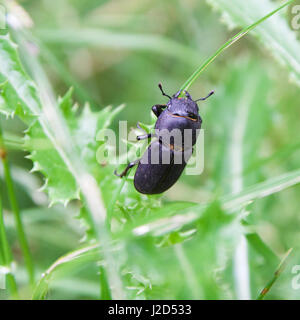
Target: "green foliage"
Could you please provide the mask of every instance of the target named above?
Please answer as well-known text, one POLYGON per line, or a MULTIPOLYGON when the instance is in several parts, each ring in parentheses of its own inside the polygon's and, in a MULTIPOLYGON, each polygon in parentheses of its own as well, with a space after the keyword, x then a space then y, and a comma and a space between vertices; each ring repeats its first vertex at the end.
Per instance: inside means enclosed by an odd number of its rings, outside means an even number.
MULTIPOLYGON (((13 24, 10 29, 14 42, 8 35, 0 36, 0 112, 8 119, 4 122, 5 142, 14 149, 17 145, 18 154, 9 153, 16 193, 37 270, 41 273, 32 290, 23 275, 24 263, 17 259, 18 267, 13 272, 22 297, 38 299, 94 298, 114 296, 114 284, 120 282, 119 288, 128 299, 225 299, 240 298, 238 287, 249 280, 252 298, 256 298, 269 281, 284 252, 292 246, 296 254, 300 243, 298 209, 300 173, 299 166, 298 114, 299 89, 287 81, 290 74, 299 85, 299 43, 283 18, 269 0, 234 1, 210 0, 211 4, 220 11, 227 25, 245 28, 233 38, 219 23, 219 15, 212 12, 210 6, 190 1, 141 4, 134 0, 128 12, 127 2, 91 5, 83 11, 81 2, 63 1, 62 13, 72 12, 72 24, 61 20, 56 9, 59 1, 23 4, 36 23, 33 29, 16 30, 13 24), (116 120, 128 120, 131 126, 141 120, 141 127, 148 132, 152 131, 155 118, 149 119, 149 106, 166 101, 152 88, 162 78, 166 92, 174 93, 209 51, 213 52, 185 83, 184 88, 194 85, 193 97, 197 98, 213 86, 216 93, 210 100, 199 105, 205 131, 205 171, 200 177, 183 175, 174 187, 162 195, 148 196, 139 194, 132 185, 133 170, 126 179, 119 179, 113 175, 116 164, 97 161, 97 155, 108 147, 101 139, 105 128, 118 129, 116 120), (46 82, 50 80, 56 92, 62 96, 53 102, 54 114, 49 113, 46 96, 53 96, 46 82), (240 265, 236 256, 241 239, 247 239, 248 253, 240 265), (86 189, 94 196, 97 190, 104 207, 91 210, 91 199, 86 198, 86 189), (89 174, 96 180, 95 188, 83 183, 77 170, 83 167, 84 178, 89 174), (252 29, 263 45, 258 47, 252 37, 232 45, 252 29), (264 51, 265 46, 289 71, 285 74, 264 51), (242 278, 238 269, 248 265, 249 274, 242 278), (58 132, 62 127, 67 134, 67 143, 58 132), (38 75, 44 68, 47 81, 43 82, 38 75), (48 194, 35 193, 38 184, 48 194), (205 78, 197 78, 209 64, 205 78), (120 107, 101 107, 109 102, 120 107), (53 12, 51 20, 42 12, 53 12), (100 215, 107 219, 98 223, 100 215), (90 105, 84 102, 83 97, 91 101, 90 105)), ((288 265, 265 298, 299 298, 299 293, 290 289, 291 276, 288 265)), ((4 200, 4 217, 0 232, 17 253, 15 227, 4 200)), ((126 145, 131 159, 135 157, 136 145, 129 140, 126 145)), ((2 254, 0 249, 0 263, 4 265, 2 254)))
MULTIPOLYGON (((262 45, 269 49, 276 59, 288 69, 292 77, 300 85, 300 60, 299 55, 300 45, 297 40, 296 33, 290 29, 286 20, 280 14, 272 17, 259 26, 253 31, 260 41, 262 45)), ((211 5, 221 11, 223 19, 231 28, 236 27, 244 27, 257 20, 264 15, 275 9, 275 5, 269 0, 266 1, 254 0, 250 2, 245 2, 236 0, 230 3, 225 0, 207 0, 211 5)), ((286 4, 292 4, 293 1, 287 1, 286 4)))
MULTIPOLYGON (((252 30, 257 27, 259 28, 262 23, 271 17, 276 13, 285 7, 293 2, 295 0, 290 0, 285 3, 281 6, 271 11, 271 6, 266 15, 261 14, 261 16, 258 15, 250 25, 248 21, 243 25, 245 25, 243 29, 219 48, 215 53, 202 63, 186 81, 181 88, 181 90, 188 90, 191 85, 199 76, 203 72, 207 66, 213 62, 221 53, 252 30)), ((294 64, 293 57, 288 59, 286 53, 282 56, 287 59, 287 63, 294 64)), ((245 8, 239 12, 248 12, 244 9, 249 9, 248 4, 243 4, 245 8)), ((254 9, 255 5, 253 0, 253 7, 251 12, 255 12, 254 9)), ((230 9, 231 5, 229 7, 229 17, 230 14, 234 15, 230 9)), ((286 33, 292 38, 291 31, 286 33)), ((256 6, 261 5, 261 2, 257 2, 256 6)), ((245 15, 244 20, 250 17, 245 15)), ((277 44, 274 39, 274 48, 277 44)), ((295 52, 299 48, 295 47, 295 52)), ((262 33, 258 32, 259 36, 262 33)), ((271 33, 274 31, 271 29, 271 33)))
MULTIPOLYGON (((43 188, 47 191, 52 204, 60 202, 66 205, 70 200, 79 199, 79 189, 73 176, 64 161, 54 147, 45 134, 39 122, 37 120, 26 132, 25 143, 33 149, 29 157, 33 162, 33 171, 40 171, 44 174, 46 181, 43 188)), ((116 108, 112 113, 111 106, 98 113, 91 111, 89 105, 85 105, 79 116, 76 115, 77 107, 72 105, 71 97, 72 89, 57 103, 76 142, 76 155, 85 162, 92 173, 97 174, 97 164, 95 155, 98 147, 96 140, 96 136, 100 130, 102 130, 109 126, 113 118, 122 108, 116 108)))
POLYGON ((0 111, 8 116, 12 116, 15 114, 19 115, 25 121, 31 122, 33 118, 39 114, 40 106, 37 90, 34 84, 26 74, 23 69, 20 62, 17 51, 17 46, 10 39, 9 35, 0 36, 1 44, 0 55, 1 65, 0 69, 1 93, 2 102, 0 111))

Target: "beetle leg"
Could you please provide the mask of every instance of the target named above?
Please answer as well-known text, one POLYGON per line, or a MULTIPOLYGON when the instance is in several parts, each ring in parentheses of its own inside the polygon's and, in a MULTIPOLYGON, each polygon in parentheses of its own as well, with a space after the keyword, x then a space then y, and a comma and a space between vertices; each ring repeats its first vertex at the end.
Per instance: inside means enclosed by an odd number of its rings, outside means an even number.
POLYGON ((146 139, 150 139, 152 136, 152 135, 150 132, 149 134, 141 135, 142 136, 137 136, 136 138, 138 141, 146 139))
POLYGON ((141 127, 139 122, 137 122, 137 125, 136 125, 138 129, 139 129, 145 133, 144 135, 138 136, 136 138, 138 141, 143 140, 148 138, 148 139, 152 137, 152 134, 150 133, 148 134, 146 130, 145 130, 141 127))
POLYGON ((122 173, 120 174, 117 173, 117 170, 114 171, 114 174, 119 177, 121 178, 127 175, 128 171, 133 167, 138 164, 138 163, 140 160, 141 159, 137 159, 137 160, 130 162, 122 173))
POLYGON ((164 109, 168 106, 164 105, 154 105, 152 108, 153 113, 154 113, 158 118, 161 113, 162 113, 163 109, 164 109))
POLYGON ((139 130, 140 128, 140 130, 145 132, 146 133, 147 133, 141 126, 139 122, 137 122, 137 125, 136 125, 139 130))

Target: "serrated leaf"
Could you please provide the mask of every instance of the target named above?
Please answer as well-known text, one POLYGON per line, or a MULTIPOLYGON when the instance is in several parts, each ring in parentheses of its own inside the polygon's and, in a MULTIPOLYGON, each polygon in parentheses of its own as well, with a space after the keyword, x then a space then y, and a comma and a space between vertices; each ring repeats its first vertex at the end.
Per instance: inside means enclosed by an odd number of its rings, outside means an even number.
MULTIPOLYGON (((51 129, 41 116, 39 117, 42 108, 37 89, 35 85, 26 74, 21 64, 17 51, 17 47, 10 39, 8 35, 4 36, 0 36, 0 78, 1 88, 0 111, 9 116, 17 115, 29 126, 25 137, 27 149, 31 154, 27 157, 33 161, 33 166, 32 171, 41 171, 45 178, 45 183, 41 190, 44 190, 49 194, 50 204, 60 202, 66 205, 70 200, 79 198, 79 188, 75 180, 75 176, 68 163, 71 159, 66 159, 58 148, 59 142, 51 138, 51 129)), ((72 89, 70 89, 64 97, 58 99, 58 105, 74 143, 75 153, 83 164, 86 170, 93 175, 99 182, 104 173, 96 160, 96 151, 99 144, 96 140, 98 131, 107 128, 116 114, 124 107, 122 106, 115 108, 109 107, 97 112, 91 111, 89 105, 85 105, 80 114, 77 113, 78 105, 73 105, 72 98, 72 89)), ((90 220, 85 222, 89 224, 90 220)))
POLYGON ((33 82, 26 74, 22 66, 16 49, 17 47, 10 39, 9 35, 0 36, 0 71, 1 95, 6 104, 1 104, 0 111, 8 115, 12 116, 17 113, 24 121, 29 122, 40 113, 40 102, 36 87, 33 82))
POLYGON ((94 228, 93 230, 93 225, 91 221, 91 218, 88 211, 85 206, 82 206, 77 217, 76 217, 81 223, 82 228, 83 226, 84 232, 84 237, 80 240, 83 242, 91 242, 95 241, 95 236, 94 238, 95 232, 94 228))
MULTIPOLYGON (((49 195, 50 200, 52 204, 59 202, 66 204, 71 200, 75 199, 79 199, 79 189, 73 176, 67 166, 45 134, 38 121, 35 121, 26 132, 26 139, 27 145, 32 146, 34 150, 31 151, 30 158, 33 162, 35 168, 42 172, 45 177, 46 183, 44 188, 49 195), (42 147, 45 143, 47 147, 42 147), (36 143, 39 140, 40 144, 36 143)), ((85 105, 81 113, 77 117, 76 110, 72 106, 72 90, 69 90, 63 98, 59 99, 59 106, 64 116, 66 122, 73 138, 78 156, 87 166, 90 172, 96 176, 100 166, 96 160, 97 143, 96 138, 97 134, 100 129, 104 129, 109 125, 116 113, 122 109, 117 107, 113 113, 110 106, 99 112, 91 112, 89 105, 85 105)))
POLYGON ((42 172, 45 178, 45 185, 41 188, 48 193, 51 204, 58 203, 65 203, 73 199, 79 199, 79 191, 74 178, 63 161, 58 153, 53 147, 47 138, 39 123, 36 120, 26 132, 26 142, 30 145, 32 144, 35 149, 30 153, 30 158, 33 162, 33 169, 42 172), (44 147, 43 148, 43 141, 47 143, 48 147, 44 147), (41 141, 42 143, 37 144, 37 141, 41 141))

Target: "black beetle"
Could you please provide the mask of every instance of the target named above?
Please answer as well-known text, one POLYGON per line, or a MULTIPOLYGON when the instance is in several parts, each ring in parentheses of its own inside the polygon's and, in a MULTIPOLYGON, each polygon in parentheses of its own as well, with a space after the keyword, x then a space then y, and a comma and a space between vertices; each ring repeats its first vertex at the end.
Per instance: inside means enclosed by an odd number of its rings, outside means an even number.
MULTIPOLYGON (((170 99, 166 105, 154 105, 151 110, 158 118, 155 125, 155 135, 157 139, 149 145, 142 158, 128 164, 125 170, 119 175, 115 170, 115 174, 120 177, 124 177, 133 166, 138 165, 134 178, 134 185, 137 191, 144 194, 156 194, 164 192, 172 186, 179 178, 193 152, 193 146, 196 142, 197 136, 201 127, 202 120, 199 114, 198 106, 196 102, 200 100, 205 100, 215 92, 211 91, 206 97, 198 99, 194 101, 188 92, 185 90, 185 97, 180 97, 181 89, 171 97, 164 92, 161 84, 159 83, 159 88, 164 96, 166 96, 170 99), (184 136, 184 132, 187 128, 191 134, 188 137, 184 136), (169 133, 174 131, 180 134, 177 136, 169 133), (180 136, 181 139, 176 139, 180 136)), ((152 134, 146 134, 137 137, 137 140, 147 139, 151 138, 152 134)))

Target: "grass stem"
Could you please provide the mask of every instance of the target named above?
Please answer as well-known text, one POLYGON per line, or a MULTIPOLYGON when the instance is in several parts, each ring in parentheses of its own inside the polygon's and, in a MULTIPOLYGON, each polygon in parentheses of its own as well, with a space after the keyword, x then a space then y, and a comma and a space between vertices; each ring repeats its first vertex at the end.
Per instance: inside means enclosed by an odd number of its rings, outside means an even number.
POLYGON ((273 277, 260 293, 257 299, 258 300, 263 300, 268 292, 269 292, 271 288, 279 277, 283 271, 286 265, 287 258, 289 257, 293 249, 291 247, 286 253, 281 261, 278 266, 273 276, 273 277))
MULTIPOLYGON (((285 3, 257 21, 241 30, 241 31, 231 38, 224 44, 212 55, 203 62, 186 81, 179 90, 186 91, 189 89, 192 84, 209 65, 211 63, 225 50, 228 48, 237 41, 243 37, 260 24, 279 11, 293 2, 295 0, 290 0, 285 3)), ((181 96, 185 94, 182 92, 181 96)))
POLYGON ((3 165, 4 171, 4 175, 6 182, 7 190, 9 198, 12 211, 14 215, 18 238, 20 244, 24 259, 29 279, 30 286, 34 286, 34 267, 29 247, 21 217, 20 211, 17 200, 14 188, 12 177, 4 143, 2 128, 0 124, 0 155, 3 165))
POLYGON ((13 262, 12 256, 11 249, 8 242, 4 223, 4 219, 2 201, 2 197, 0 193, 0 248, 0 263, 7 267, 9 271, 6 275, 6 279, 8 284, 9 289, 13 298, 17 299, 18 297, 18 293, 16 281, 14 276, 11 272, 12 260, 13 262))
POLYGON ((100 297, 101 300, 111 300, 112 298, 110 289, 109 284, 108 278, 107 277, 107 273, 105 267, 106 266, 100 266, 99 270, 100 272, 100 284, 101 288, 100 297))
POLYGON ((182 244, 180 243, 173 246, 175 253, 185 277, 190 291, 192 295, 192 299, 200 299, 202 295, 202 293, 198 284, 198 281, 197 276, 190 263, 187 256, 186 255, 182 244))

